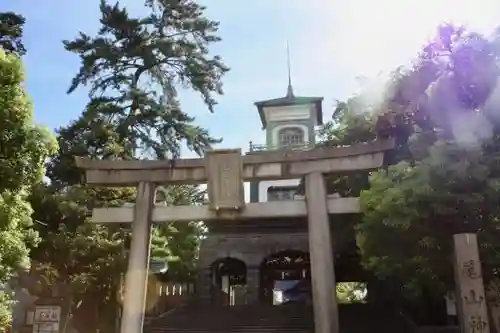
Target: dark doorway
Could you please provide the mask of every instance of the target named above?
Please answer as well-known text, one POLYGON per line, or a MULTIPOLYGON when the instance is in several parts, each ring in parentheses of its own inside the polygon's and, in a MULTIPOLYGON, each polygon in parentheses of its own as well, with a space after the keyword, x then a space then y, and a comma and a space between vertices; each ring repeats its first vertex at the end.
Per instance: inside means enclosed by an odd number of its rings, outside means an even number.
POLYGON ((245 303, 247 268, 245 262, 235 258, 228 257, 226 258, 218 259, 211 265, 212 281, 212 299, 216 304, 229 305, 229 306, 243 304, 245 303))
POLYGON ((260 271, 260 296, 261 302, 275 305, 292 302, 307 302, 311 299, 310 276, 310 264, 309 253, 295 250, 286 250, 271 255, 265 258, 261 264, 260 271))

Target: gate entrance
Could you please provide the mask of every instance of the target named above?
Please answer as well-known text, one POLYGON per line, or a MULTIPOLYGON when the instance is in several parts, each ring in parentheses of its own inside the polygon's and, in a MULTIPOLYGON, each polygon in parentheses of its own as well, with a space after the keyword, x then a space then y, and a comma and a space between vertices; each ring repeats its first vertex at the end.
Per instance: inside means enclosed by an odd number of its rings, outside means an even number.
MULTIPOLYGON (((119 160, 95 160, 76 158, 77 166, 85 170, 86 184, 100 186, 138 186, 135 207, 107 208, 96 208, 93 212, 93 223, 132 223, 132 235, 128 267, 125 282, 125 294, 120 333, 142 333, 145 303, 151 229, 151 224, 169 221, 211 221, 230 220, 237 224, 240 220, 279 217, 307 217, 310 261, 311 291, 314 313, 315 333, 339 333, 337 300, 333 296, 336 284, 329 215, 359 212, 358 198, 342 198, 327 195, 323 174, 375 169, 383 166, 385 152, 395 147, 394 139, 389 139, 344 147, 327 147, 312 149, 308 151, 277 151, 241 156, 241 149, 207 151, 204 158, 169 161, 119 160), (245 204, 243 181, 289 179, 304 178, 305 197, 298 200, 245 204), (207 183, 210 204, 199 206, 154 207, 155 187, 160 184, 196 184, 207 183)), ((460 234, 454 236, 454 261, 460 324, 464 332, 490 332, 476 234, 460 234)))
POLYGON ((310 299, 311 287, 311 281, 309 253, 301 251, 291 250, 287 250, 272 254, 265 258, 261 264, 260 269, 260 298, 263 303, 272 304, 276 305, 291 302, 306 302, 310 299))
POLYGON ((242 261, 238 259, 227 257, 228 258, 217 259, 211 266, 211 275, 212 281, 211 290, 213 303, 231 306, 245 304, 246 279, 247 269, 246 264, 242 261))

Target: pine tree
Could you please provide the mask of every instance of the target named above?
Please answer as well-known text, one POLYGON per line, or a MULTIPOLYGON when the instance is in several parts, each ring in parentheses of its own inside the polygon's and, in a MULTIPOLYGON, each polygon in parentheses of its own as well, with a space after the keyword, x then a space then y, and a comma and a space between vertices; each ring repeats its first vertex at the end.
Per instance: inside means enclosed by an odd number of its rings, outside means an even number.
MULTIPOLYGON (((41 269, 51 284, 60 283, 70 288, 70 312, 74 313, 74 323, 81 330, 109 329, 110 319, 116 314, 112 311, 117 305, 114 298, 120 273, 124 271, 124 255, 130 229, 117 226, 100 226, 89 223, 89 212, 95 207, 120 205, 133 201, 135 189, 90 188, 78 185, 81 173, 74 167, 74 156, 133 159, 146 157, 159 159, 178 158, 183 144, 199 154, 219 140, 210 136, 208 131, 194 124, 194 119, 182 110, 177 89, 190 88, 198 92, 211 112, 214 108, 216 95, 221 94, 221 77, 228 70, 218 56, 210 57, 208 47, 221 39, 215 35, 218 24, 204 17, 204 8, 191 1, 146 2, 149 14, 142 17, 132 17, 124 8, 101 1, 101 28, 94 37, 81 32, 75 40, 63 42, 66 49, 80 56, 81 66, 67 93, 71 93, 79 87, 90 88, 89 102, 78 119, 56 131, 61 152, 49 162, 50 185, 33 196, 36 218, 48 223, 42 234, 44 240, 33 256, 45 264, 41 269), (75 305, 80 304, 100 309, 99 318, 93 321, 85 320, 85 314, 79 315, 75 305)), ((198 223, 180 224, 172 222, 154 229, 151 254, 154 259, 170 259, 169 273, 181 277, 192 277, 200 230, 198 223)), ((198 187, 178 185, 160 188, 161 200, 169 204, 191 204, 204 199, 198 187)))
POLYGON ((142 156, 164 159, 178 157, 183 144, 201 155, 206 148, 220 141, 210 136, 208 131, 194 124, 194 118, 182 109, 178 95, 179 87, 191 89, 200 93, 209 110, 213 111, 216 104, 215 96, 222 93, 221 78, 228 70, 219 56, 209 56, 209 46, 221 39, 216 34, 219 24, 204 17, 204 8, 191 1, 165 1, 161 3, 148 3, 151 13, 144 17, 133 17, 117 3, 112 6, 102 0, 100 5, 101 15, 101 27, 96 36, 92 37, 82 32, 73 41, 64 41, 65 49, 80 55, 81 66, 67 93, 71 93, 81 86, 90 87, 90 100, 81 117, 70 126, 59 131, 62 150, 72 150, 76 155, 89 153, 93 156, 131 158, 142 156))

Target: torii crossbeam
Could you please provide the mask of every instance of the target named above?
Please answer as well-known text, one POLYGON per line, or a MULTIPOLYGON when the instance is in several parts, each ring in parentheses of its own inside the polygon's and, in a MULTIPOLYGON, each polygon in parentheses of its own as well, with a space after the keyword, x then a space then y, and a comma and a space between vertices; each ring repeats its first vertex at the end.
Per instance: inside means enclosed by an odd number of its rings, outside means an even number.
POLYGON ((394 139, 388 139, 344 147, 325 147, 304 151, 278 151, 241 155, 241 149, 207 151, 204 158, 169 161, 115 160, 96 160, 76 158, 77 167, 85 170, 85 183, 96 186, 138 186, 136 204, 132 207, 94 209, 93 221, 97 223, 132 223, 132 239, 130 249, 129 262, 125 283, 124 309, 121 324, 121 333, 142 333, 151 230, 151 222, 211 220, 242 220, 255 218, 307 216, 308 221, 314 309, 316 333, 339 333, 337 305, 332 293, 335 288, 335 279, 329 219, 329 214, 355 213, 359 211, 358 198, 336 198, 327 195, 323 175, 332 173, 375 169, 383 166, 385 152, 394 148, 394 139), (305 199, 287 202, 245 203, 244 192, 244 181, 260 180, 292 179, 305 177, 305 199), (157 185, 168 184, 196 184, 207 183, 209 198, 209 205, 191 206, 161 207, 154 205, 154 193, 157 185))

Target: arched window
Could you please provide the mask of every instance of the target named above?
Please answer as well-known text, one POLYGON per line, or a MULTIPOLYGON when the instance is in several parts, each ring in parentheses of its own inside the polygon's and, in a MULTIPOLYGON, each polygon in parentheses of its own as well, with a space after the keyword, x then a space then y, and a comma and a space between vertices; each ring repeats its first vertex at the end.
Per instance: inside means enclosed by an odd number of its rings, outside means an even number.
POLYGON ((279 145, 281 147, 292 146, 304 143, 304 131, 299 127, 288 127, 286 128, 280 129, 278 133, 279 145))

